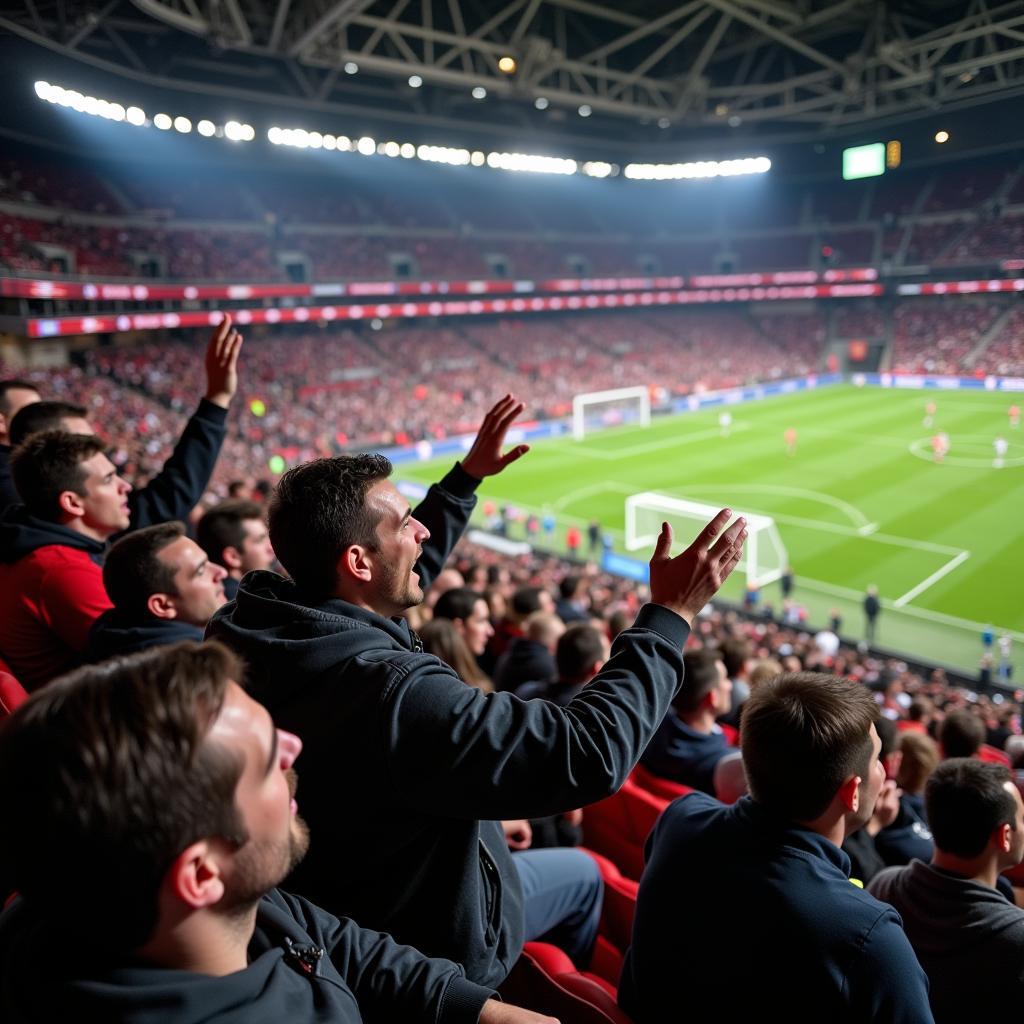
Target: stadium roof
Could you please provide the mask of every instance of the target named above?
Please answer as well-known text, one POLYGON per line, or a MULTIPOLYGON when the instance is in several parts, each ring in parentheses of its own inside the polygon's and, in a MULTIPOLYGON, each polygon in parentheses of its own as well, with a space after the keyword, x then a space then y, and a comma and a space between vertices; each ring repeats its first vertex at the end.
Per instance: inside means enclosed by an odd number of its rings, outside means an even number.
POLYGON ((900 121, 1013 97, 1024 91, 1024 3, 948 0, 639 0, 628 4, 602 0, 103 0, 11 0, 0 13, 0 27, 53 51, 142 83, 237 99, 377 118, 386 123, 494 132, 497 125, 538 137, 660 145, 701 134, 722 139, 733 133, 796 140, 854 127, 900 121), (511 74, 498 67, 504 57, 516 65, 511 74))

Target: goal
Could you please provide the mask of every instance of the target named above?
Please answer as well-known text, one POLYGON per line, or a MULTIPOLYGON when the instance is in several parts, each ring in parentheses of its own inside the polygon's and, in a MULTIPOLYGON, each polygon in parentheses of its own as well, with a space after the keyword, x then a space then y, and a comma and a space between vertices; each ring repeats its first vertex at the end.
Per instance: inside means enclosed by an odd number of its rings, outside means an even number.
POLYGON ((647 386, 639 386, 579 394, 573 397, 573 435, 576 440, 583 440, 589 431, 622 424, 631 424, 648 427, 651 421, 650 398, 647 386))
MULTIPOLYGON (((720 506, 667 496, 654 492, 646 492, 627 496, 625 503, 625 543, 627 550, 652 549, 660 533, 662 522, 669 521, 679 539, 688 543, 706 523, 720 511, 720 506)), ((736 510, 734 515, 746 518, 748 534, 742 559, 737 569, 745 574, 748 585, 759 587, 775 582, 781 577, 788 563, 788 556, 775 522, 770 516, 736 510)))

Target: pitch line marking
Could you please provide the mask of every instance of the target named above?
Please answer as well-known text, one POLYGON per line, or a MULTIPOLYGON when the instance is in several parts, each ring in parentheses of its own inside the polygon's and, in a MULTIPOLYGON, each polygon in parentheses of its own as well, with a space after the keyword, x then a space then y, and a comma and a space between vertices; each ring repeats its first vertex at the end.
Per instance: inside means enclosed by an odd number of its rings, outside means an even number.
POLYGON ((912 600, 961 565, 970 555, 970 551, 964 550, 916 586, 893 602, 893 608, 902 608, 912 600))
MULTIPOLYGON (((715 428, 630 446, 611 452, 595 449, 591 450, 585 447, 585 442, 575 449, 575 454, 604 461, 619 461, 638 455, 667 448, 678 447, 702 441, 721 437, 720 428, 715 428)), ((745 423, 733 423, 731 430, 736 433, 752 429, 752 425, 745 423)))

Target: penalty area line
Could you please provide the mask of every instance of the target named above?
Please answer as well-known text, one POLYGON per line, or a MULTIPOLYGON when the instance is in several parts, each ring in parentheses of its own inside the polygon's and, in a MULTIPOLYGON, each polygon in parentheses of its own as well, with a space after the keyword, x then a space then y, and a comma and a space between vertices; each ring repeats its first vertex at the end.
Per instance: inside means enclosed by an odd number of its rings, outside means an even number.
POLYGON ((969 558, 971 552, 964 550, 936 571, 893 602, 893 608, 901 608, 951 572, 969 558))

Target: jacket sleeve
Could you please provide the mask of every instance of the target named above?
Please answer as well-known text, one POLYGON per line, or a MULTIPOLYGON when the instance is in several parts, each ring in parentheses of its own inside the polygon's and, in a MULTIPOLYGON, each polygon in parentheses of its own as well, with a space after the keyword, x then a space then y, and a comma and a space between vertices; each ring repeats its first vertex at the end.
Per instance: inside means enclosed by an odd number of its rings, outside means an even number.
POLYGON ((386 934, 360 927, 349 919, 338 919, 302 898, 278 891, 275 896, 286 904, 291 914, 301 922, 312 939, 322 945, 335 967, 355 996, 364 1021, 391 1024, 395 1021, 433 1021, 439 1024, 475 1024, 485 1002, 495 996, 495 992, 466 979, 460 966, 448 960, 427 957, 412 947, 399 944, 386 934))
POLYGON ((565 708, 544 700, 524 701, 507 692, 485 694, 463 683, 453 671, 436 659, 420 655, 405 672, 399 667, 384 698, 385 737, 391 781, 400 797, 416 808, 447 817, 498 819, 540 817, 583 806, 614 793, 625 780, 661 720, 683 677, 682 650, 690 630, 683 619, 663 606, 646 605, 633 626, 616 637, 611 656, 597 676, 565 708))
POLYGON ((84 560, 81 564, 63 565, 47 573, 42 582, 41 591, 42 614, 49 628, 78 653, 84 653, 88 645, 89 633, 96 620, 113 606, 103 584, 102 573, 98 566, 84 560))
POLYGON ((128 498, 131 511, 131 530, 173 520, 185 520, 200 500, 210 480, 225 436, 227 411, 203 398, 196 412, 189 420, 173 452, 160 471, 147 486, 131 493, 128 498))
POLYGON ((424 589, 428 588, 441 570, 451 552, 463 535, 476 502, 475 491, 480 481, 466 472, 457 462, 440 482, 431 486, 423 500, 413 511, 413 516, 427 527, 431 536, 423 545, 423 552, 416 568, 424 589))
POLYGON ((854 1019, 897 1024, 935 1024, 928 997, 928 980, 916 957, 894 910, 886 908, 868 934, 850 973, 850 1004, 854 1019))

